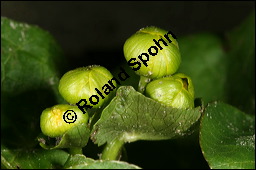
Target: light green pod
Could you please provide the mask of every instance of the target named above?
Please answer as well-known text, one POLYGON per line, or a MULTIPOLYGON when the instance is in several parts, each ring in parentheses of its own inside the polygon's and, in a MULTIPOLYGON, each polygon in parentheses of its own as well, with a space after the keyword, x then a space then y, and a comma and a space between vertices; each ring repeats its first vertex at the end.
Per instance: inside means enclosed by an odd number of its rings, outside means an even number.
POLYGON ((88 114, 83 114, 83 113, 77 106, 73 106, 65 104, 59 104, 61 105, 56 105, 50 108, 46 108, 42 113, 40 119, 40 126, 42 131, 46 136, 53 137, 57 137, 61 136, 68 130, 77 125, 81 123, 87 123, 88 121, 88 114))
POLYGON ((129 65, 138 75, 143 76, 150 78, 160 78, 169 75, 174 74, 178 69, 180 65, 181 61, 181 57, 180 55, 178 43, 171 32, 153 26, 149 26, 151 27, 142 28, 129 38, 126 41, 123 48, 125 57, 129 65))
POLYGON ((112 96, 116 86, 116 81, 110 81, 113 77, 111 73, 104 67, 95 65, 84 67, 83 67, 72 70, 64 74, 60 80, 59 87, 59 91, 63 98, 68 102, 72 104, 74 104, 78 103, 81 99, 86 100, 88 106, 92 106, 88 108, 98 108, 102 106, 104 102, 107 102, 111 97, 112 96))
POLYGON ((158 79, 154 80, 147 85, 146 88, 145 92, 146 96, 147 96, 155 100, 168 106, 170 106, 176 108, 185 108, 183 109, 190 108, 194 108, 194 89, 193 84, 191 78, 182 73, 177 73, 175 75, 158 79))

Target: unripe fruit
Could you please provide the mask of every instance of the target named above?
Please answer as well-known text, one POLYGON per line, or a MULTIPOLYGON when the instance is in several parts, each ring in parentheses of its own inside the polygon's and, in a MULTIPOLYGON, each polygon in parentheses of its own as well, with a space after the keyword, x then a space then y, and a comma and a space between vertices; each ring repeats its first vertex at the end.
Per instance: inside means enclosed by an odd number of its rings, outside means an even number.
POLYGON ((175 74, 175 75, 158 79, 151 82, 146 86, 145 94, 149 97, 166 105, 169 106, 176 108, 185 108, 183 109, 190 108, 194 108, 194 89, 191 78, 181 73, 180 73, 175 74))
POLYGON ((83 113, 77 106, 73 106, 65 104, 59 104, 61 105, 56 105, 50 108, 46 108, 42 113, 40 119, 40 126, 42 131, 46 136, 53 137, 58 137, 62 135, 68 130, 77 125, 81 123, 87 123, 88 121, 88 114, 83 114, 83 113))
POLYGON ((104 67, 95 65, 91 66, 83 67, 72 70, 64 74, 61 79, 59 85, 59 91, 63 98, 68 102, 72 104, 74 104, 78 103, 81 99, 85 99, 87 103, 92 103, 88 105, 95 107, 93 108, 98 108, 102 106, 104 102, 107 102, 111 97, 115 89, 113 86, 116 87, 116 81, 111 81, 111 88, 110 85, 106 85, 113 77, 111 73, 104 67))
POLYGON ((170 31, 169 32, 162 29, 155 27, 151 26, 149 27, 143 28, 138 31, 128 39, 126 41, 123 48, 125 57, 127 61, 129 66, 131 66, 134 71, 136 71, 136 74, 150 78, 160 78, 164 76, 170 75, 175 73, 180 66, 181 60, 179 49, 177 41, 173 37, 170 31))

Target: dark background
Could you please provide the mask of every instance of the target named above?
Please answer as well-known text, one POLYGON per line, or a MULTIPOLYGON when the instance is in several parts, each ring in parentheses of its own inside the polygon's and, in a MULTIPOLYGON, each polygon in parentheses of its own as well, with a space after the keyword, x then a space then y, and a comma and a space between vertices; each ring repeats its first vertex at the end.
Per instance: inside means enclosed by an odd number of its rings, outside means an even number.
POLYGON ((74 68, 91 64, 99 64, 111 69, 113 65, 120 61, 124 61, 122 49, 125 40, 139 29, 146 26, 153 25, 173 32, 177 38, 190 34, 201 32, 205 32, 222 33, 231 29, 238 24, 256 7, 254 1, 214 2, 195 2, 191 1, 183 2, 154 1, 126 2, 103 2, 99 1, 93 2, 70 1, 62 2, 34 2, 30 1, 16 2, 1 2, 1 16, 5 16, 17 20, 37 25, 44 29, 49 31, 56 39, 62 47, 71 67, 74 68))
MULTIPOLYGON (((126 39, 142 27, 153 25, 173 32, 177 38, 196 33, 203 32, 211 32, 222 35, 225 32, 230 30, 244 19, 255 9, 255 5, 254 1, 215 2, 195 2, 191 1, 183 2, 150 1, 136 2, 75 2, 39 2, 26 1, 20 2, 7 2, 1 1, 1 15, 19 21, 37 25, 42 28, 50 32, 60 44, 68 61, 68 66, 67 70, 92 64, 98 64, 111 69, 120 63, 125 61, 123 55, 122 48, 126 39)), ((127 150, 128 162, 133 163, 144 168, 209 168, 202 155, 198 142, 198 135, 196 132, 194 135, 180 139, 164 141, 139 141, 125 145, 127 150)), ((87 150, 85 147, 85 155, 97 159, 97 147, 90 142, 87 150)))

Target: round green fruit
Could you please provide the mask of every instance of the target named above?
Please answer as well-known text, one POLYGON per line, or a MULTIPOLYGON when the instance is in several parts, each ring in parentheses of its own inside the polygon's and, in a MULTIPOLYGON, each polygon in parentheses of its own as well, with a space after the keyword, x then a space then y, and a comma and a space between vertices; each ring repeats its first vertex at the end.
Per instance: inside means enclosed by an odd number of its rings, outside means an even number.
POLYGON ((116 85, 116 81, 111 81, 111 88, 108 84, 108 83, 113 77, 113 75, 104 67, 96 65, 92 65, 92 66, 83 67, 72 70, 64 74, 60 80, 59 87, 59 91, 63 98, 68 102, 72 104, 74 104, 78 103, 81 99, 85 99, 88 105, 89 105, 95 108, 99 108, 100 107, 112 97, 114 93, 116 85))
POLYGON ((183 108, 185 109, 190 108, 194 108, 194 89, 191 78, 181 73, 180 73, 175 74, 175 75, 158 79, 154 80, 147 85, 146 88, 145 92, 146 96, 147 96, 155 100, 168 106, 170 106, 176 108, 183 108))
POLYGON ((178 43, 170 31, 169 32, 165 30, 152 26, 143 28, 138 31, 128 39, 126 41, 123 48, 125 57, 128 63, 136 73, 136 74, 150 78, 160 78, 169 75, 174 74, 178 69, 180 65, 181 61, 181 57, 180 55, 178 43))
POLYGON ((56 105, 50 108, 46 108, 42 113, 40 119, 40 126, 42 131, 46 136, 53 137, 58 137, 63 135, 66 131, 79 124, 88 122, 88 114, 83 114, 83 113, 77 106, 73 106, 65 104, 59 104, 61 105, 56 105))

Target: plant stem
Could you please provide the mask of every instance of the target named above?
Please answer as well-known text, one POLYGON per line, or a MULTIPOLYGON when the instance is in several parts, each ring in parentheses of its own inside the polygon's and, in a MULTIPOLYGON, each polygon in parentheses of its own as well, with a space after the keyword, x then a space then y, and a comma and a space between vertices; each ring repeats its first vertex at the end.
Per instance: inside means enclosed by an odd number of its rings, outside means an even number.
POLYGON ((107 143, 107 144, 103 151, 101 159, 106 160, 118 160, 121 153, 121 150, 124 143, 124 141, 117 139, 109 143, 107 143))
POLYGON ((69 151, 71 155, 79 154, 83 154, 82 149, 83 148, 75 147, 71 147, 73 148, 69 148, 69 151))
POLYGON ((150 78, 142 76, 140 76, 140 80, 138 86, 138 91, 142 93, 143 95, 146 85, 152 80, 150 78))

